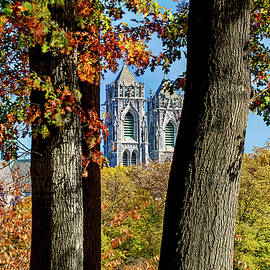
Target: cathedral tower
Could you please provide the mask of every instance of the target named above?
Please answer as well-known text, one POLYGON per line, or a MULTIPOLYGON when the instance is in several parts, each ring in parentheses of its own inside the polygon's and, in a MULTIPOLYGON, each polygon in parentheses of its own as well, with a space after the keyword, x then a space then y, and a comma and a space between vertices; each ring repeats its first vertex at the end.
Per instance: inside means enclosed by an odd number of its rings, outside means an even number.
POLYGON ((148 99, 148 110, 147 114, 148 118, 149 142, 149 155, 151 159, 157 162, 163 162, 167 160, 172 160, 174 149, 175 142, 177 134, 179 123, 182 107, 182 100, 181 96, 176 93, 170 94, 168 90, 169 86, 169 81, 165 78, 164 78, 155 94, 148 99))
POLYGON ((145 100, 144 95, 145 87, 143 83, 138 83, 125 64, 114 82, 106 86, 106 111, 108 118, 106 124, 109 130, 109 136, 104 145, 104 153, 110 162, 110 166, 116 166, 120 164, 127 166, 132 165, 137 165, 140 163, 146 163, 149 157, 148 154, 148 140, 147 119, 145 111, 145 100))
POLYGON ((169 82, 165 77, 162 81, 156 93, 147 100, 147 114, 145 108, 146 101, 145 98, 145 87, 143 83, 138 83, 125 64, 114 82, 106 86, 106 111, 108 118, 106 124, 109 130, 109 135, 104 145, 104 154, 108 159, 112 167, 116 166, 120 164, 127 166, 142 163, 147 163, 150 158, 157 162, 163 162, 172 159, 182 106, 182 97, 176 93, 170 94, 168 90, 169 86, 169 82))

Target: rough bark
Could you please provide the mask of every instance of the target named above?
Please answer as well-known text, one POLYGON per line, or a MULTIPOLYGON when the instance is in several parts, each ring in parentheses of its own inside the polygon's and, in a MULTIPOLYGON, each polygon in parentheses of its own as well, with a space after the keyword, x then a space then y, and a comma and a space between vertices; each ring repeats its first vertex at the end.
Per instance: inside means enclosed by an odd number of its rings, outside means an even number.
MULTIPOLYGON (((50 128, 51 136, 43 139, 41 135, 32 138, 31 167, 32 189, 32 203, 33 209, 31 257, 30 268, 39 270, 44 269, 83 269, 83 200, 81 174, 81 133, 79 117, 70 113, 65 119, 64 126, 50 128)), ((62 54, 56 49, 45 54, 36 46, 30 50, 30 68, 34 71, 42 78, 45 76, 50 76, 55 87, 62 85, 67 86, 70 91, 78 88, 77 63, 77 53, 75 49, 68 55, 62 54)), ((50 6, 52 17, 58 24, 68 30, 74 29, 74 7, 75 1, 65 1, 62 6, 50 6)), ((44 110, 44 97, 42 91, 33 91, 31 97, 31 102, 38 104, 41 109, 44 110)))
MULTIPOLYGON (((84 228, 84 269, 95 270, 101 270, 101 194, 100 173, 100 169, 97 163, 90 162, 87 168, 88 176, 83 178, 83 194, 84 228)), ((91 84, 87 82, 80 82, 80 87, 82 95, 82 102, 81 106, 84 111, 91 110, 95 110, 99 116, 100 110, 100 86, 98 85, 91 84)), ((89 149, 87 144, 86 139, 83 134, 82 147, 82 152, 84 156, 89 156, 89 149)), ((87 128, 85 128, 82 130, 84 134, 87 132, 87 128)), ((99 150, 100 146, 98 144, 95 149, 99 150)))
POLYGON ((250 77, 248 69, 249 6, 249 0, 224 0, 200 1, 190 0, 187 66, 187 82, 182 115, 175 150, 170 176, 165 210, 164 225, 159 270, 185 269, 189 270, 202 269, 233 269, 233 253, 234 231, 240 168, 242 159, 250 93, 250 77))

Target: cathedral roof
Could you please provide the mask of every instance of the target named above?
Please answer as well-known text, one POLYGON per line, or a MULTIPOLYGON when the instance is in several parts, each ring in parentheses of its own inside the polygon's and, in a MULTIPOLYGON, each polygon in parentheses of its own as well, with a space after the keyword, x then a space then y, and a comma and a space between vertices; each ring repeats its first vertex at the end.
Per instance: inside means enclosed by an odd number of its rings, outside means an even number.
POLYGON ((166 97, 175 98, 179 98, 179 96, 174 92, 171 94, 169 90, 170 85, 170 81, 164 76, 164 77, 158 89, 155 94, 157 96, 159 96, 161 94, 165 95, 166 97))
POLYGON ((124 82, 126 86, 127 85, 133 84, 138 82, 136 80, 130 71, 129 70, 126 64, 124 64, 121 71, 120 72, 117 77, 115 81, 115 82, 122 83, 124 82))

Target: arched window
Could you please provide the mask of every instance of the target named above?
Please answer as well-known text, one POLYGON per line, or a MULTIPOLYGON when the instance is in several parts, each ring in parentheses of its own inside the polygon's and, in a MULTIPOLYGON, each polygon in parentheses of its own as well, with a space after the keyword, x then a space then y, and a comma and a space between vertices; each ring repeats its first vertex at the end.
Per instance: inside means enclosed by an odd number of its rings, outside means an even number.
POLYGON ((128 155, 126 150, 123 154, 123 166, 128 166, 128 155))
POLYGON ((137 165, 137 159, 136 152, 134 151, 132 152, 131 161, 132 166, 133 165, 137 165))
POLYGON ((166 127, 165 132, 165 145, 170 147, 174 147, 174 127, 172 123, 170 122, 169 122, 166 127))
POLYGON ((134 128, 134 120, 133 115, 129 112, 125 115, 124 122, 124 137, 126 138, 130 138, 135 139, 134 128))

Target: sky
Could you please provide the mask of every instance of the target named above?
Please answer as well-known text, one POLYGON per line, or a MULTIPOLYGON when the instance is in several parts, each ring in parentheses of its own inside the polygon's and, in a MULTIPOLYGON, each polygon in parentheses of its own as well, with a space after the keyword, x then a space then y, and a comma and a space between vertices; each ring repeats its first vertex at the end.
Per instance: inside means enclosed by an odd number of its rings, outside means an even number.
MULTIPOLYGON (((260 147, 264 145, 270 138, 270 126, 266 126, 265 122, 263 121, 262 117, 259 116, 250 112, 249 115, 247 125, 245 147, 245 153, 251 153, 255 145, 260 147)), ((145 83, 146 98, 149 97, 149 91, 150 87, 154 93, 158 88, 162 80, 164 75, 160 67, 153 72, 147 70, 144 75, 138 77, 134 75, 134 70, 129 67, 130 70, 133 74, 137 81, 145 83)), ((101 104, 103 104, 105 100, 105 86, 115 80, 117 75, 119 71, 115 72, 117 73, 108 72, 105 77, 101 84, 101 104)), ((185 65, 184 61, 180 61, 180 63, 175 63, 172 68, 168 75, 166 75, 169 79, 173 79, 177 77, 177 75, 182 73, 185 69, 185 65)), ((121 70, 122 63, 119 65, 121 70)))
MULTIPOLYGON (((263 146, 270 138, 270 126, 267 126, 261 117, 257 115, 250 112, 249 114, 247 126, 245 146, 245 152, 248 153, 252 152, 254 146, 263 146)), ((149 95, 149 91, 150 87, 154 93, 158 88, 162 80, 164 75, 162 69, 158 68, 153 72, 148 70, 141 76, 137 78, 134 74, 134 70, 129 66, 130 71, 132 72, 137 81, 145 83, 146 99, 149 95)), ((178 75, 185 71, 186 67, 186 62, 183 58, 182 60, 173 64, 169 72, 166 76, 170 79, 176 79, 178 75)), ((104 80, 101 81, 101 104, 103 104, 105 100, 105 86, 110 83, 114 81, 119 71, 119 70, 115 73, 109 72, 105 74, 104 80)), ((172 10, 176 10, 177 3, 172 0, 158 0, 159 4, 167 8, 171 8, 172 10)), ((149 46, 153 52, 158 52, 161 50, 161 46, 160 42, 156 39, 154 39, 149 46)), ((124 62, 120 62, 119 68, 120 70, 124 62)), ((270 41, 266 42, 270 45, 270 41)))
MULTIPOLYGON (((257 115, 250 112, 249 114, 247 126, 245 146, 245 152, 248 153, 252 152, 254 146, 263 146, 270 138, 270 126, 267 126, 261 117, 257 115)), ((150 87, 154 93, 158 88, 164 76, 163 72, 161 68, 157 68, 154 72, 147 70, 142 76, 138 77, 134 75, 134 70, 131 68, 129 68, 138 82, 142 81, 145 85, 146 99, 149 95, 149 91, 150 87)), ((110 72, 106 73, 104 78, 101 82, 101 104, 103 104, 105 100, 105 86, 110 83, 114 81, 122 66, 124 62, 120 62, 119 66, 119 70, 115 73, 110 72)), ((184 59, 173 64, 169 72, 166 76, 170 79, 174 79, 186 69, 186 63, 184 59)), ((171 8, 175 11, 177 3, 172 0, 158 0, 159 4, 167 8, 171 8)), ((149 46, 153 52, 158 52, 161 50, 161 46, 160 42, 156 39, 154 39, 149 46)), ((25 145, 30 146, 30 138, 27 138, 23 141, 25 145)), ((270 43, 268 40, 267 42, 270 47, 270 43)), ((127 20, 131 18, 128 16, 127 20)))

